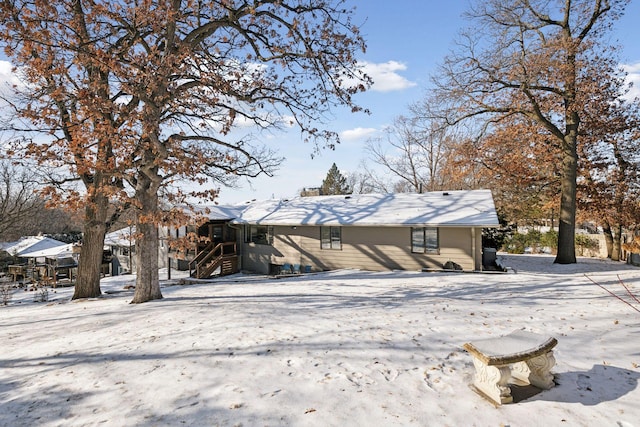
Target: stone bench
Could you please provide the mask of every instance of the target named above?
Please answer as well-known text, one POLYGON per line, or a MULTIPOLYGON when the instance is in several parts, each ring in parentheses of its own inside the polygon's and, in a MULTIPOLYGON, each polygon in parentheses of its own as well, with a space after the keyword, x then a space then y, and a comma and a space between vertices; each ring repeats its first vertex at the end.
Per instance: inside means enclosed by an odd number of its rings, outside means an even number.
POLYGON ((549 371, 555 364, 555 360, 552 350, 557 344, 557 339, 521 330, 517 330, 509 334, 501 337, 480 340, 464 344, 464 348, 473 356, 473 360, 476 371, 473 384, 475 391, 499 405, 513 402, 511 385, 524 386, 531 385, 544 390, 549 389, 555 385, 553 376, 549 371))

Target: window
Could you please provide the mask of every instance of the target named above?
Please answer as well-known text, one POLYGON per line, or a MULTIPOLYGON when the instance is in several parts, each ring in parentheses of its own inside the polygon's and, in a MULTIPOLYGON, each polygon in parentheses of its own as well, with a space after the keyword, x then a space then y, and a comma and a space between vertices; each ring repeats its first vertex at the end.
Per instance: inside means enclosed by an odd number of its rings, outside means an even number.
POLYGON ((439 229, 435 227, 423 227, 421 228, 412 228, 411 234, 412 244, 412 253, 439 253, 439 229))
POLYGON ((263 245, 272 245, 273 241, 273 227, 271 226, 251 225, 247 225, 245 229, 245 241, 263 245))
POLYGON ((326 249, 341 250, 341 227, 321 227, 321 249, 326 249))

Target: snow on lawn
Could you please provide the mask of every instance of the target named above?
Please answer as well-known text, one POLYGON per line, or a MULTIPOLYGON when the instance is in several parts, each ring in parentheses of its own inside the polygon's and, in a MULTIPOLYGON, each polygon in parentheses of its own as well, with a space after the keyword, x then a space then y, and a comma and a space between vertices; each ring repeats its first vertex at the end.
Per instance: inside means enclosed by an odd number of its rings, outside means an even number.
POLYGON ((639 426, 640 314, 589 280, 585 274, 640 309, 640 304, 627 297, 621 279, 636 295, 640 294, 640 269, 623 264, 581 258, 576 265, 554 265, 552 256, 501 256, 516 274, 485 274, 336 271, 276 280, 262 276, 236 275, 200 284, 178 285, 179 279, 163 284, 164 299, 139 305, 129 304, 133 291, 123 289, 133 276, 110 277, 102 280, 103 298, 70 302, 72 288, 51 289, 48 303, 34 303, 34 293, 16 289, 9 305, 0 308, 0 426, 172 425, 219 426, 406 426, 410 425, 543 426, 639 426), (465 342, 509 333, 518 328, 556 337, 556 387, 518 403, 496 408, 469 389, 474 371, 471 356, 461 348, 465 342))

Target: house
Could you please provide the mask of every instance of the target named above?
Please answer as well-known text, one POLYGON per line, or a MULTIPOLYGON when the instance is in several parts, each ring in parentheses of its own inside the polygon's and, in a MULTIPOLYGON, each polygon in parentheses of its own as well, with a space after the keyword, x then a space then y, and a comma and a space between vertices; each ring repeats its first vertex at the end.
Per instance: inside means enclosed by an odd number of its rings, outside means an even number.
POLYGON ((205 222, 198 226, 190 225, 168 231, 168 239, 175 243, 182 241, 173 248, 168 250, 169 266, 179 270, 189 270, 192 277, 205 278, 215 274, 221 275, 234 273, 240 270, 238 245, 242 242, 238 226, 233 225, 232 221, 240 217, 248 205, 223 205, 206 206, 192 213, 199 218, 206 218, 205 222))
POLYGON ((242 227, 242 239, 240 252, 242 269, 262 273, 274 273, 282 264, 306 266, 314 271, 350 268, 378 271, 398 269, 407 270, 442 269, 445 265, 458 267, 466 271, 482 270, 482 229, 499 226, 491 191, 486 190, 421 193, 379 194, 299 197, 289 200, 274 200, 252 203, 231 223, 242 227))
MULTIPOLYGON (((482 229, 499 226, 491 191, 485 190, 472 190, 424 193, 374 194, 299 197, 289 200, 254 201, 246 205, 205 207, 195 214, 207 220, 199 226, 187 226, 172 230, 160 229, 159 265, 188 271, 195 277, 230 274, 242 270, 266 274, 279 272, 284 264, 317 271, 350 268, 376 271, 440 269, 454 267, 467 271, 481 271, 483 258, 482 229), (168 250, 168 240, 184 239, 192 242, 189 250, 168 250)), ((110 273, 114 275, 135 271, 133 229, 129 227, 108 234, 105 239, 105 250, 111 263, 110 273)))
POLYGON ((134 237, 135 227, 130 226, 110 232, 105 235, 103 252, 102 271, 103 274, 109 274, 113 276, 124 274, 129 274, 135 272, 135 235, 134 237))
POLYGON ((44 236, 27 236, 16 242, 5 244, 0 248, 12 256, 19 259, 19 263, 7 266, 8 274, 13 281, 30 281, 51 280, 55 283, 58 278, 64 277, 71 280, 77 265, 77 253, 74 249, 74 245, 66 243, 44 236))
MULTIPOLYGON (((113 276, 134 273, 136 269, 135 246, 135 226, 129 226, 105 234, 103 253, 102 270, 102 274, 109 274, 113 276)), ((168 227, 158 227, 159 238, 158 247, 158 267, 163 268, 168 267, 168 257, 169 253, 168 244, 168 227)))
POLYGON ((190 233, 198 237, 193 254, 170 255, 174 260, 171 267, 190 270, 194 277, 207 277, 212 274, 224 274, 242 270, 266 274, 276 274, 286 265, 316 271, 349 268, 377 271, 398 269, 411 270, 457 268, 467 271, 480 271, 483 263, 482 229, 499 226, 491 191, 485 190, 422 193, 374 194, 299 197, 289 200, 272 200, 253 202, 244 206, 214 207, 205 213, 209 221, 198 227, 187 227, 172 232, 172 237, 183 237, 190 233), (225 262, 228 268, 222 271, 225 262))

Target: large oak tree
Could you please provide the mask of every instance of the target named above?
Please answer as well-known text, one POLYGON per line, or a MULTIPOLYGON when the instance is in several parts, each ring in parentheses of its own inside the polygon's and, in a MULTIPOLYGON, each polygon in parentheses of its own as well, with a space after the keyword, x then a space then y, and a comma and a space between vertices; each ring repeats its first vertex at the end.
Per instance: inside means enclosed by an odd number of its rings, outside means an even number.
POLYGON ((599 43, 612 23, 623 11, 628 0, 515 0, 507 2, 499 0, 477 1, 468 14, 475 24, 472 29, 462 34, 455 50, 445 60, 434 81, 435 85, 431 100, 427 100, 422 107, 431 115, 446 120, 452 124, 473 120, 489 130, 496 123, 518 114, 537 124, 542 132, 551 135, 556 150, 561 154, 559 228, 557 263, 576 263, 574 238, 576 215, 576 195, 578 167, 578 144, 581 121, 585 104, 589 102, 591 85, 584 82, 592 76, 587 72, 608 52, 599 43))
POLYGON ((354 111, 361 109, 352 101, 352 95, 364 89, 367 79, 357 66, 355 53, 364 49, 364 44, 341 1, 253 1, 186 2, 174 0, 151 6, 131 7, 126 19, 128 29, 138 35, 123 62, 127 64, 126 91, 140 100, 137 121, 141 124, 140 141, 130 157, 132 161, 127 179, 134 190, 139 213, 137 219, 138 278, 133 302, 141 302, 160 297, 157 273, 157 238, 155 226, 162 218, 158 203, 158 190, 174 179, 208 176, 222 182, 237 174, 253 176, 273 170, 279 160, 271 150, 262 148, 249 138, 235 136, 233 129, 248 123, 257 128, 278 128, 297 125, 306 139, 317 145, 335 145, 338 134, 315 127, 332 106, 343 105, 354 111))
POLYGON ((103 25, 97 13, 86 13, 82 1, 3 1, 0 5, 0 38, 6 54, 16 67, 15 72, 20 82, 5 98, 7 109, 13 113, 5 125, 5 129, 11 129, 15 136, 12 146, 5 154, 14 159, 23 158, 32 159, 49 173, 52 178, 43 192, 51 203, 66 207, 73 211, 84 209, 83 242, 73 298, 95 297, 101 294, 99 283, 105 233, 117 215, 114 200, 122 189, 123 183, 117 172, 119 166, 116 154, 122 146, 135 143, 135 134, 125 120, 136 104, 113 84, 113 72, 118 66, 117 57, 127 47, 110 41, 113 29, 103 25))
MULTIPOLYGON (((67 37, 74 40, 86 30, 91 36, 69 49, 66 44, 51 44, 40 38, 37 44, 70 57, 73 70, 82 65, 82 78, 69 78, 63 82, 72 87, 96 87, 90 94, 97 99, 94 110, 81 122, 85 139, 92 141, 91 147, 108 147, 98 159, 108 159, 109 167, 98 169, 109 174, 99 189, 109 197, 117 196, 136 209, 137 282, 133 303, 162 298, 157 275, 158 259, 157 224, 177 217, 160 209, 160 193, 173 203, 184 202, 189 194, 214 198, 218 188, 210 183, 229 184, 239 175, 253 176, 273 171, 279 160, 273 148, 268 148, 257 139, 259 130, 294 126, 300 129, 303 139, 319 146, 338 143, 337 134, 317 127, 332 107, 342 105, 353 111, 360 110, 351 96, 367 87, 368 79, 357 65, 355 54, 364 49, 364 44, 342 1, 263 0, 259 1, 224 0, 204 2, 187 0, 98 2, 74 0, 48 2, 60 15, 56 17, 42 1, 3 2, 11 5, 4 17, 15 25, 28 19, 52 32, 69 30, 67 37), (186 191, 179 183, 186 180, 197 181, 205 190, 186 191), (91 55, 90 66, 84 66, 80 59, 91 55), (98 83, 90 85, 92 73, 97 73, 98 83), (255 133, 238 131, 250 125, 255 133)), ((22 44, 8 50, 17 58, 29 57, 32 42, 24 32, 22 44)), ((63 154, 73 153, 78 144, 64 134, 63 154)), ((38 68, 37 73, 67 75, 57 67, 38 68)), ((52 98, 57 92, 50 90, 44 94, 52 98)), ((95 206, 109 207, 102 199, 95 206)), ((8 31, 5 40, 12 40, 8 31)))

